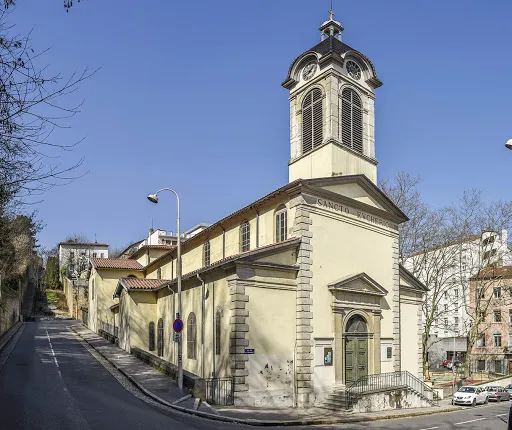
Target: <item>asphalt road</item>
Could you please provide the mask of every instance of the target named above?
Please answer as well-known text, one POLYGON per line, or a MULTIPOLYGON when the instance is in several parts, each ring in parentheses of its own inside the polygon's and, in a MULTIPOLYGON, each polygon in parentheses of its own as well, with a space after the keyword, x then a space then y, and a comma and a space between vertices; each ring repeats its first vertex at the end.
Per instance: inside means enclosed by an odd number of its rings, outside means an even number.
POLYGON ((314 428, 317 430, 321 429, 330 430, 338 428, 360 430, 364 429, 385 430, 403 429, 410 430, 448 430, 452 429, 461 430, 471 429, 480 430, 506 430, 509 410, 512 405, 512 402, 503 402, 498 404, 494 403, 473 407, 466 407, 461 411, 437 414, 419 417, 377 421, 351 425, 346 424, 337 426, 319 426, 314 428))
POLYGON ((27 430, 46 429, 183 429, 216 429, 221 428, 238 429, 243 427, 203 419, 177 412, 168 412, 148 404, 129 393, 76 339, 66 328, 75 321, 43 321, 35 323, 26 323, 22 334, 7 360, 0 370, 0 429, 12 430, 19 429, 27 430))
MULTIPOLYGON (((45 321, 36 323, 26 323, 24 330, 7 360, 0 353, 0 430, 33 429, 189 429, 245 429, 256 428, 212 421, 173 411, 166 411, 142 401, 124 388, 78 341, 66 328, 75 321, 45 321)), ((378 421, 359 424, 343 424, 331 426, 297 427, 288 427, 302 430, 335 429, 390 429, 433 430, 455 429, 506 430, 508 413, 512 402, 465 408, 461 411, 420 417, 378 421)))

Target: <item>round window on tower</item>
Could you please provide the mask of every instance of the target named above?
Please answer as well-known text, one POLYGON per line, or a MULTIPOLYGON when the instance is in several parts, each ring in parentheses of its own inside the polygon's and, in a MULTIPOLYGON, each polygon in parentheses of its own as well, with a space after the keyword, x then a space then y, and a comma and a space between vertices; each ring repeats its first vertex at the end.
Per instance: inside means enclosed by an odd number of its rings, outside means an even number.
POLYGON ((346 69, 350 77, 351 77, 356 80, 359 80, 361 77, 361 70, 359 66, 359 65, 352 61, 347 61, 346 65, 346 69))

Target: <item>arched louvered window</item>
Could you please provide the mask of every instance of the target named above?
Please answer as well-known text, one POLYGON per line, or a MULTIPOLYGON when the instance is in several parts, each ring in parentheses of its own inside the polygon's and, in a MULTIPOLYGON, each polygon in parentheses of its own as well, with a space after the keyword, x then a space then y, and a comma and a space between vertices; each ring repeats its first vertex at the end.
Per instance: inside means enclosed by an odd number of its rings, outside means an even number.
POLYGON ((276 242, 281 242, 287 239, 287 208, 283 205, 277 210, 275 214, 275 218, 276 236, 275 235, 276 242))
POLYGON ((208 241, 204 243, 203 248, 203 265, 206 266, 210 265, 210 242, 208 241))
POLYGON ((316 88, 312 90, 305 96, 302 107, 302 153, 305 154, 321 144, 323 139, 323 124, 322 101, 322 93, 320 89, 316 88))
POLYGON ((240 246, 241 252, 245 252, 250 250, 250 228, 249 221, 245 221, 241 224, 240 229, 240 246))
POLYGON ((164 331, 163 320, 161 317, 158 321, 157 338, 157 355, 159 356, 163 356, 164 344, 164 331))
POLYGON ((187 359, 197 359, 197 353, 196 355, 197 345, 197 330, 196 317, 194 313, 190 313, 188 317, 187 326, 187 359))
POLYGON ((150 322, 149 325, 149 351, 154 351, 155 349, 155 326, 154 322, 150 322))
POLYGON ((220 355, 221 353, 221 328, 222 310, 218 309, 216 312, 215 317, 215 351, 216 355, 220 355))
POLYGON ((361 99, 355 91, 349 88, 345 88, 342 93, 341 121, 342 133, 342 143, 347 146, 362 154, 363 152, 363 109, 361 99))

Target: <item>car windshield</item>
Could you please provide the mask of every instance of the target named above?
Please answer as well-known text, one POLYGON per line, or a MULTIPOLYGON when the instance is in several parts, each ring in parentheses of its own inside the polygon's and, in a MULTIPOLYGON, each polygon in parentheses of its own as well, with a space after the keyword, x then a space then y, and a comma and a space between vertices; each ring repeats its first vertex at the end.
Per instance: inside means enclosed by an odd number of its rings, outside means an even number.
POLYGON ((474 393, 476 389, 473 387, 462 387, 457 391, 462 392, 467 392, 474 393))
POLYGON ((488 386, 490 387, 486 387, 485 390, 488 391, 498 391, 498 387, 488 386))

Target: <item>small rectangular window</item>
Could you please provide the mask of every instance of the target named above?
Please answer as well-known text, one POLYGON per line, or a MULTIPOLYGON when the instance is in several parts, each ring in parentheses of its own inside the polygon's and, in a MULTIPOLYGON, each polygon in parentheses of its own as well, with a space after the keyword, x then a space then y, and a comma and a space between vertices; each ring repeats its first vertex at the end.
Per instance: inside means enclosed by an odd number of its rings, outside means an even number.
POLYGON ((387 347, 386 349, 386 353, 387 359, 391 359, 392 357, 392 347, 387 347))
POLYGON ((481 334, 478 338, 476 344, 477 347, 485 347, 486 345, 485 339, 485 335, 483 334, 481 334))
POLYGON ((73 259, 74 259, 75 255, 74 251, 71 251, 70 254, 70 258, 73 259))
POLYGON ((494 316, 494 322, 501 322, 502 320, 501 315, 501 311, 497 310, 496 310, 493 312, 494 316))
POLYGON ((457 289, 455 289, 454 292, 455 297, 458 298, 459 296, 459 290, 457 289))
POLYGON ((501 334, 499 333, 493 335, 494 341, 494 347, 501 347, 502 345, 502 341, 501 334))
POLYGON ((93 258, 96 258, 97 257, 97 253, 93 253, 93 258))
POLYGON ((501 287, 494 287, 493 292, 494 298, 501 298, 501 287))

